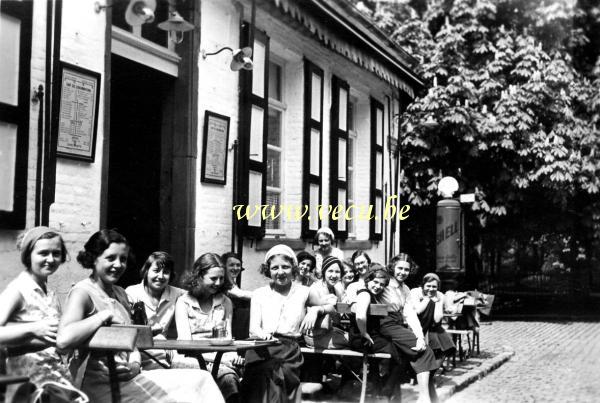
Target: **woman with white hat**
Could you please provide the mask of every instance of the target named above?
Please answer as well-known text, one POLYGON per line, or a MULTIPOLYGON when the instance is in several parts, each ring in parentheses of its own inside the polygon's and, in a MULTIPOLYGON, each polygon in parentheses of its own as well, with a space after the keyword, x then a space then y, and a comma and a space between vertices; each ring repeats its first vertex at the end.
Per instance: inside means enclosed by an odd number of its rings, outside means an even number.
POLYGON ((318 246, 318 248, 315 252, 316 264, 315 273, 318 277, 320 275, 323 262, 324 258, 332 256, 342 261, 344 260, 344 255, 342 251, 338 248, 332 245, 335 240, 335 236, 333 232, 330 228, 326 227, 320 227, 315 236, 314 241, 318 246))
POLYGON ((298 268, 297 259, 292 249, 285 245, 280 244, 273 247, 267 253, 260 271, 271 280, 269 284, 254 291, 251 301, 250 316, 250 336, 262 339, 278 339, 281 343, 261 351, 247 351, 246 356, 246 364, 241 396, 247 402, 267 401, 272 402, 295 402, 299 397, 300 371, 303 361, 298 342, 304 331, 312 329, 319 314, 324 312, 319 296, 307 287, 293 281, 298 268))

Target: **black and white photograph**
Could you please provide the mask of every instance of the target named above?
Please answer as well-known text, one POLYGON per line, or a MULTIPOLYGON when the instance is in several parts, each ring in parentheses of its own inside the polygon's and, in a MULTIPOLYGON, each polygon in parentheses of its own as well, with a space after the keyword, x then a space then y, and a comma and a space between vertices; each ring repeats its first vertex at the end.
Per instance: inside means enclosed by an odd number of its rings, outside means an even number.
POLYGON ((0 403, 399 403, 478 403, 595 402, 600 399, 600 129, 600 0, 0 0, 0 403))

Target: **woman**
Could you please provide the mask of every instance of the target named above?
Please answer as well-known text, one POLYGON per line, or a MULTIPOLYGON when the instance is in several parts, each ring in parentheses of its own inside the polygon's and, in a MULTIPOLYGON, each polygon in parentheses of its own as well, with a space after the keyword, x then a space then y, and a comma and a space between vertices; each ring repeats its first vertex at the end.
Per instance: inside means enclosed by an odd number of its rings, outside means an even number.
MULTIPOLYGON (((391 354, 396 367, 392 374, 396 377, 403 360, 408 360, 416 373, 419 386, 419 397, 418 402, 426 402, 437 401, 437 396, 432 378, 435 371, 439 366, 436 362, 432 350, 426 345, 417 319, 415 328, 408 329, 404 324, 405 319, 412 314, 416 316, 412 307, 407 307, 406 300, 404 306, 399 306, 398 301, 392 305, 393 310, 385 317, 367 316, 369 305, 373 303, 390 303, 383 295, 389 283, 390 277, 386 270, 380 265, 374 263, 365 277, 366 288, 359 289, 355 307, 357 327, 361 337, 361 345, 375 352, 386 352, 391 354)), ((387 385, 394 385, 394 379, 390 379, 387 385)), ((358 345, 357 341, 353 339, 353 345, 358 345)))
MULTIPOLYGON (((26 269, 9 283, 0 297, 0 344, 7 346, 31 346, 40 350, 7 359, 7 374, 29 376, 30 382, 39 387, 44 381, 53 381, 69 385, 71 377, 67 368, 63 365, 55 347, 58 324, 60 316, 60 307, 54 292, 47 287, 48 277, 57 271, 60 265, 66 261, 67 253, 63 239, 58 233, 47 227, 39 226, 25 232, 19 245, 21 261, 26 269)), ((16 387, 9 391, 10 396, 16 387)))
MULTIPOLYGON (((195 340, 212 337, 214 327, 223 327, 227 333, 223 336, 231 339, 233 307, 231 300, 225 295, 231 288, 230 278, 226 274, 219 256, 213 253, 205 253, 196 260, 191 270, 183 281, 181 286, 188 291, 177 300, 175 314, 178 340, 195 340)), ((242 363, 241 359, 232 353, 223 356, 218 372, 217 382, 226 401, 237 401, 239 397, 239 376, 233 367, 242 363)), ((209 354, 203 354, 206 360, 212 361, 214 357, 209 354)))
POLYGON ((352 263, 345 259, 342 263, 342 274, 341 283, 345 291, 351 283, 357 282, 357 275, 352 263))
POLYGON ((454 354, 455 346, 451 338, 445 331, 441 324, 443 318, 444 304, 444 295, 439 291, 441 284, 440 278, 434 273, 427 273, 422 280, 422 286, 411 290, 411 298, 423 330, 427 333, 428 345, 433 351, 440 366, 446 356, 454 354))
POLYGON ((247 351, 246 356, 246 364, 244 378, 242 382, 242 395, 247 402, 294 402, 299 397, 300 369, 303 359, 297 342, 303 331, 312 329, 319 313, 323 313, 318 296, 307 287, 297 284, 293 280, 298 270, 298 263, 295 255, 289 246, 276 245, 267 252, 261 272, 271 280, 269 285, 260 288, 255 291, 251 301, 250 328, 251 336, 266 340, 276 337, 281 343, 261 351, 247 351))
POLYGON ((250 300, 252 296, 252 291, 242 290, 238 285, 240 273, 245 270, 242 265, 242 260, 235 252, 229 252, 221 255, 221 260, 225 265, 225 271, 229 278, 232 287, 227 294, 231 300, 233 305, 232 330, 232 337, 239 340, 248 338, 249 330, 250 300))
POLYGON ((333 232, 330 228, 324 227, 320 227, 315 236, 314 241, 318 246, 315 255, 316 263, 315 270, 315 274, 320 276, 322 263, 324 258, 330 256, 336 257, 340 260, 344 260, 344 256, 343 252, 339 249, 331 245, 335 241, 335 237, 333 232))
POLYGON ((318 280, 310 286, 310 290, 316 294, 324 305, 322 305, 324 312, 319 317, 314 329, 308 333, 310 337, 305 337, 307 345, 319 348, 344 348, 349 345, 348 334, 341 329, 340 322, 340 318, 336 310, 336 303, 341 302, 344 291, 343 287, 340 281, 342 268, 343 264, 340 260, 332 256, 324 258, 321 270, 321 280, 318 280))
POLYGON ((310 253, 306 251, 301 251, 297 254, 298 268, 298 275, 295 280, 300 284, 305 286, 309 286, 314 283, 317 279, 314 272, 316 265, 316 261, 315 256, 310 253))
MULTIPOLYGON (((141 283, 129 287, 125 290, 132 303, 143 304, 147 325, 151 326, 153 335, 155 340, 164 340, 168 338, 169 329, 173 323, 177 298, 183 294, 184 290, 170 285, 175 281, 174 262, 171 256, 167 252, 158 251, 150 254, 140 271, 141 283)), ((142 368, 146 370, 162 368, 155 360, 160 361, 163 365, 172 366, 173 362, 173 353, 162 350, 153 350, 148 352, 152 356, 142 353, 142 368)))
MULTIPOLYGON (((129 305, 125 291, 116 284, 127 268, 130 250, 127 240, 116 231, 103 229, 93 234, 78 254, 77 260, 83 268, 92 270, 91 276, 74 285, 70 292, 57 334, 57 346, 61 349, 77 349, 103 325, 112 323, 131 324, 129 305)), ((223 398, 208 371, 177 369, 145 371, 141 373, 141 363, 139 351, 130 353, 122 352, 114 354, 119 382, 122 402, 148 402, 161 401, 200 402, 214 399, 218 402, 223 402, 223 398)), ((71 370, 75 381, 89 397, 92 403, 110 401, 109 375, 105 352, 87 350, 81 347, 71 361, 71 370)))
POLYGON ((357 280, 346 287, 345 293, 343 301, 347 303, 354 303, 359 289, 365 288, 364 277, 367 275, 369 267, 371 263, 371 259, 367 253, 361 250, 356 250, 352 255, 351 260, 354 267, 355 272, 358 276, 357 280))

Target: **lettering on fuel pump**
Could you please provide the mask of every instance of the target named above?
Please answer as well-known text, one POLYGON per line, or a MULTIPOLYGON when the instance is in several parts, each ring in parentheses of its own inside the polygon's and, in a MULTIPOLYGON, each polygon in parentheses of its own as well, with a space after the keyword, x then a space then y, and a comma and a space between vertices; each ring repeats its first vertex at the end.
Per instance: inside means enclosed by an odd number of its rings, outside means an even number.
POLYGON ((436 236, 436 244, 438 245, 459 232, 459 222, 455 222, 447 226, 438 232, 436 236))

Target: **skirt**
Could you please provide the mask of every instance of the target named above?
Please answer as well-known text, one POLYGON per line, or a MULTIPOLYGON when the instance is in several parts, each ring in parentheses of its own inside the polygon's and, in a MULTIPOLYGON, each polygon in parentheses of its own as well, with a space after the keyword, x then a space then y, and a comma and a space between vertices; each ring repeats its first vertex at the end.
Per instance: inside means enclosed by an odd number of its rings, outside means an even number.
POLYGON ((240 394, 242 401, 252 403, 286 403, 295 402, 297 395, 300 391, 300 372, 303 362, 303 358, 297 341, 291 338, 279 337, 281 344, 255 350, 249 350, 246 354, 246 364, 240 394))

